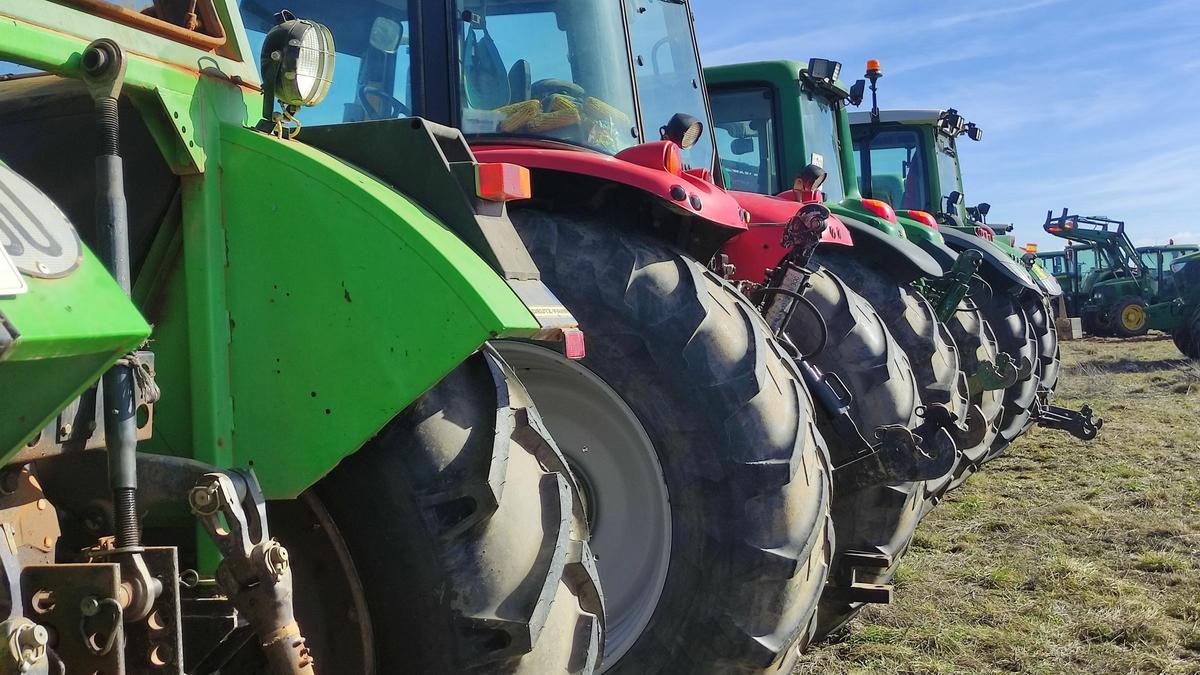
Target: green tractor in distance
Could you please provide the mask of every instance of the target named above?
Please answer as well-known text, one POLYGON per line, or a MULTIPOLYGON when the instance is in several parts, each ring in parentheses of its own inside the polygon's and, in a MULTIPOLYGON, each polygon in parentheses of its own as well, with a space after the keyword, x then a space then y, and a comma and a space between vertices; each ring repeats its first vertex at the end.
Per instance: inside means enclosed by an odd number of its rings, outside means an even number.
POLYGON ((294 122, 338 85, 330 34, 323 26, 286 15, 264 35, 262 80, 236 6, 222 0, 156 4, 142 13, 108 2, 0 1, 0 62, 21 74, 0 78, 0 411, 0 510, 9 545, 0 547, 7 603, 1 672, 205 673, 422 672, 592 672, 604 647, 604 617, 582 494, 514 371, 485 343, 497 337, 553 342, 577 358, 583 345, 574 319, 542 282, 508 217, 506 202, 528 197, 528 174, 514 166, 476 161, 459 132, 414 118, 396 130, 395 156, 418 174, 383 177, 302 141, 294 122))
MULTIPOLYGON (((1083 306, 1092 294, 1082 292, 1081 280, 1096 277, 1090 273, 1105 264, 1098 249, 1092 245, 1073 245, 1070 241, 1062 251, 1040 251, 1035 254, 1041 266, 1052 274, 1063 289, 1067 316, 1080 318, 1083 306)), ((1200 250, 1198 246, 1172 243, 1167 245, 1143 246, 1135 249, 1154 280, 1159 284, 1159 295, 1164 298, 1177 295, 1172 265, 1180 258, 1200 250)))
MULTIPOLYGON (((898 205, 897 215, 904 218, 913 208, 933 214, 949 246, 958 251, 974 250, 986 260, 979 273, 986 285, 975 296, 997 337, 1000 351, 1012 355, 1019 363, 1029 359, 1036 377, 1027 381, 1016 396, 1006 399, 1006 407, 1011 407, 1013 423, 1002 435, 1009 441, 1033 424, 1064 430, 1086 441, 1095 437, 1101 422, 1092 420, 1090 406, 1075 412, 1050 404, 1060 371, 1057 331, 1050 302, 1063 293, 1054 277, 1033 262, 1034 256, 1013 245, 1010 226, 993 226, 985 223, 990 207, 986 202, 969 209, 964 206, 961 172, 956 141, 962 136, 981 141, 983 131, 952 109, 881 111, 874 104, 871 111, 851 114, 855 152, 859 164, 861 188, 865 195, 888 197, 898 205)), ((882 73, 869 65, 867 75, 873 86, 882 73)), ((991 456, 998 454, 1006 444, 1002 442, 991 456)))
MULTIPOLYGON (((345 77, 322 105, 307 111, 299 140, 340 156, 378 176, 421 176, 424 168, 409 161, 398 141, 415 114, 461 130, 477 160, 529 168, 533 198, 511 204, 508 214, 546 285, 578 321, 589 342, 583 359, 571 359, 559 348, 502 338, 491 343, 519 374, 582 487, 605 596, 606 632, 602 668, 615 672, 787 672, 808 640, 832 549, 829 462, 805 384, 788 354, 754 306, 724 279, 721 244, 747 230, 739 204, 715 183, 712 135, 688 3, 675 0, 446 0, 441 3, 295 0, 286 6, 331 28, 345 77)), ((253 45, 262 42, 273 23, 274 3, 244 0, 239 5, 253 45)))
POLYGON ((1174 288, 1181 307, 1178 315, 1182 318, 1171 331, 1174 342, 1183 354, 1192 359, 1200 359, 1200 252, 1192 252, 1177 258, 1171 265, 1170 270, 1173 276, 1174 288))
POLYGON ((1069 253, 1064 252, 1064 261, 1073 280, 1077 279, 1072 299, 1085 332, 1100 336, 1137 337, 1152 329, 1172 332, 1184 318, 1177 294, 1171 264, 1179 257, 1196 250, 1195 246, 1180 246, 1136 248, 1125 231, 1125 222, 1102 217, 1069 215, 1065 208, 1057 218, 1049 211, 1043 228, 1047 233, 1082 246, 1072 246, 1069 253), (1088 266, 1078 258, 1077 248, 1088 251, 1097 264, 1088 266))

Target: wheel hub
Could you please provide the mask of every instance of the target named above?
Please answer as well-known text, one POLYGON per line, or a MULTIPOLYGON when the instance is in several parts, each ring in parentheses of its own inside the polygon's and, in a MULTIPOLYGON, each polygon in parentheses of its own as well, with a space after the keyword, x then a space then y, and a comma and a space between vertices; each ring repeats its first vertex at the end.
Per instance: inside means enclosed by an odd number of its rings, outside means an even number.
POLYGON ((663 592, 670 560, 672 526, 669 496, 656 451, 641 422, 616 391, 589 369, 549 349, 526 343, 502 341, 492 343, 529 391, 550 433, 565 456, 578 483, 587 508, 592 535, 591 541, 606 600, 607 630, 604 666, 611 666, 634 644, 649 622, 663 592))
POLYGON ((1146 320, 1146 315, 1145 311, 1141 306, 1135 305, 1130 305, 1123 309, 1121 318, 1122 324, 1127 330, 1135 331, 1140 329, 1144 324, 1146 320))

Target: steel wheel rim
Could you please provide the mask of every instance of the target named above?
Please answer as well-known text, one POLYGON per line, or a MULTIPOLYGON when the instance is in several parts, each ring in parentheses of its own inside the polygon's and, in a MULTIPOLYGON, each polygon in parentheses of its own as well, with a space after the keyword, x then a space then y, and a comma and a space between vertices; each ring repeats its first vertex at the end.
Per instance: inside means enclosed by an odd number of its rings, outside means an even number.
POLYGON ((1145 321, 1145 312, 1139 305, 1130 305, 1124 309, 1122 316, 1122 322, 1126 329, 1131 330, 1139 330, 1145 321))
POLYGON ((590 370, 552 350, 527 343, 502 341, 492 343, 512 368, 531 395, 549 431, 563 453, 575 475, 588 508, 588 519, 592 526, 591 548, 594 552, 605 598, 607 631, 602 671, 615 664, 631 647, 649 624, 665 585, 670 560, 671 538, 670 501, 662 469, 650 438, 632 410, 608 384, 590 370))

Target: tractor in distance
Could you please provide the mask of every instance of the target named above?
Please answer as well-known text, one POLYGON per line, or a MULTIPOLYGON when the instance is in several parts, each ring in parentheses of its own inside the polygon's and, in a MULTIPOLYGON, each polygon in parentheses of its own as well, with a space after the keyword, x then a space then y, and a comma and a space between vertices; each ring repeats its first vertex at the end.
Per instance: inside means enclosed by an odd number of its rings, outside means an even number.
POLYGON ((1200 252, 1192 252, 1179 257, 1171 264, 1174 286, 1181 309, 1179 313, 1181 320, 1171 331, 1174 342, 1183 354, 1192 359, 1200 359, 1200 252))
POLYGON ((1176 259, 1197 250, 1196 246, 1176 245, 1137 248, 1132 243, 1124 222, 1104 217, 1070 215, 1066 208, 1056 217, 1049 211, 1042 229, 1073 244, 1063 252, 1064 270, 1071 279, 1072 297, 1069 305, 1077 310, 1084 331, 1093 335, 1127 337, 1143 335, 1150 329, 1172 332, 1184 318, 1171 266, 1176 259))
MULTIPOLYGON (((1075 245, 1069 240, 1063 250, 1035 252, 1039 263, 1052 274, 1064 290, 1066 316, 1080 317, 1083 304, 1088 300, 1088 294, 1081 294, 1081 281, 1087 277, 1091 271, 1104 264, 1098 257, 1098 250, 1094 245, 1075 245)), ((1166 245, 1140 246, 1136 250, 1153 278, 1159 282, 1161 296, 1168 297, 1176 294, 1172 266, 1175 261, 1200 249, 1196 244, 1176 244, 1172 242, 1166 245)))
POLYGON ((0 73, 0 113, 0 453, 0 520, 8 538, 0 553, 6 603, 0 673, 251 673, 282 674, 493 671, 590 673, 604 648, 604 614, 581 492, 512 369, 486 343, 497 337, 551 342, 578 358, 583 347, 574 318, 543 284, 506 211, 507 202, 529 197, 527 173, 518 166, 478 162, 458 131, 413 118, 393 130, 393 152, 414 174, 383 176, 305 143, 297 124, 345 81, 335 69, 333 37, 323 25, 282 13, 253 50, 232 0, 148 3, 144 13, 110 2, 2 0, 0 6, 0 73))
MULTIPOLYGON (((1019 363, 1029 358, 1036 377, 1010 404, 1022 409, 1008 435, 1008 440, 1035 423, 1045 427, 1063 429, 1084 440, 1094 438, 1100 423, 1092 419, 1090 406, 1075 412, 1050 403, 1060 370, 1057 332, 1050 301, 1063 293, 1053 276, 1031 261, 1035 258, 1013 245, 1007 234, 1012 226, 990 226, 984 221, 991 208, 985 202, 969 209, 964 204, 957 139, 963 136, 979 141, 983 131, 953 109, 880 111, 873 99, 871 111, 851 114, 856 159, 859 163, 862 193, 899 201, 898 216, 914 208, 933 213, 951 249, 977 251, 987 262, 979 268, 984 283, 976 296, 998 340, 1000 351, 1011 354, 1019 363)), ((872 61, 866 75, 873 85, 882 76, 872 61)))

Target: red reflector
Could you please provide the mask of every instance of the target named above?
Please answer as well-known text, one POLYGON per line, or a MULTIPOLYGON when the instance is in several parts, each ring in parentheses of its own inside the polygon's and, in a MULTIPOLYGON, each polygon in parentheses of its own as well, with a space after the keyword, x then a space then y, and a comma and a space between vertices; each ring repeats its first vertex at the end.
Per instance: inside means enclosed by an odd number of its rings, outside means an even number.
POLYGON ((577 360, 584 358, 586 354, 585 341, 584 333, 578 329, 568 329, 563 331, 566 355, 568 359, 577 360))
POLYGON ((480 198, 491 201, 503 202, 531 198, 531 192, 530 172, 526 167, 507 163, 481 163, 476 166, 477 180, 477 193, 480 198))
POLYGON ((892 223, 898 222, 894 211, 890 204, 883 201, 872 199, 862 199, 861 201, 864 208, 871 213, 892 223))
POLYGON ((933 215, 927 212, 919 210, 910 210, 907 215, 910 219, 915 220, 928 227, 934 230, 939 230, 939 226, 933 215))

